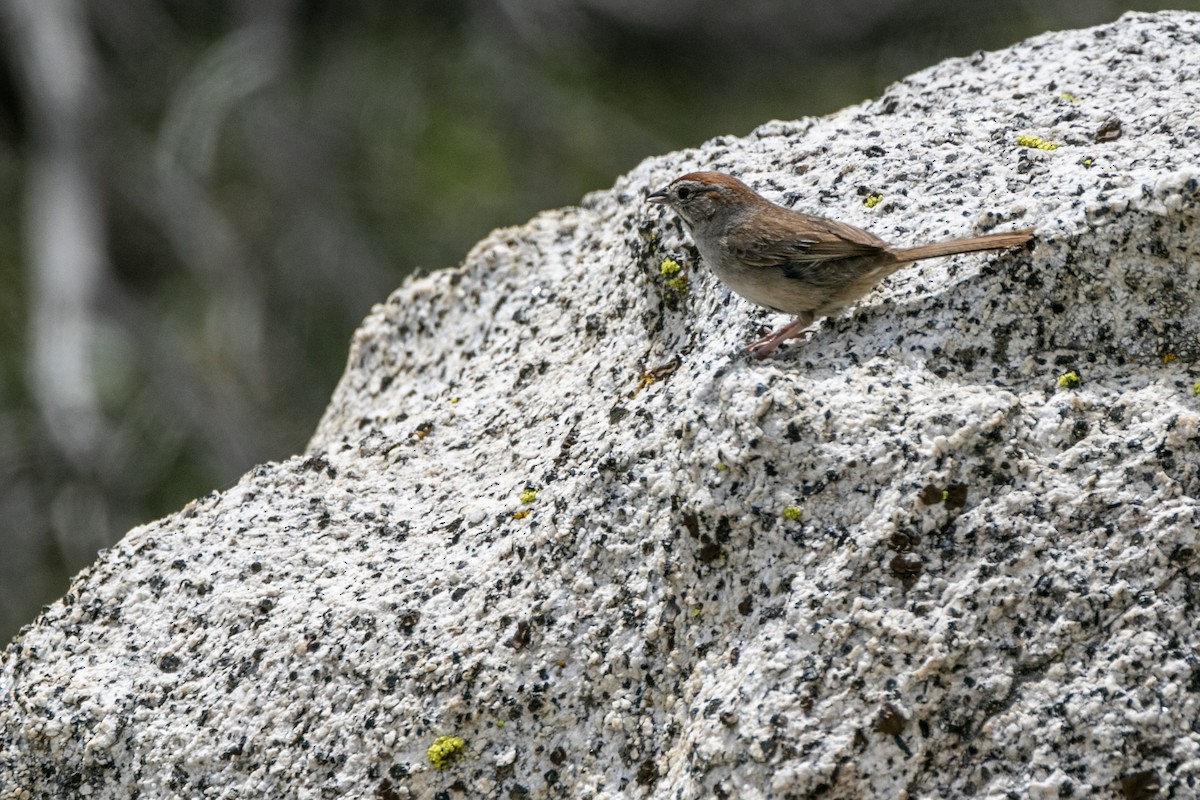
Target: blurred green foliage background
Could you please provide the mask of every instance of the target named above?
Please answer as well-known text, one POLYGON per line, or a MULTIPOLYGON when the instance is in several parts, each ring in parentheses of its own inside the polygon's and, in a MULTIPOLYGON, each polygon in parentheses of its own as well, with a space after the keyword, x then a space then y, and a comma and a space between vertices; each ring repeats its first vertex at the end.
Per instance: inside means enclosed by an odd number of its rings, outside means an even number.
MULTIPOLYGON (((255 463, 285 458, 302 450, 340 374, 353 328, 410 270, 455 264, 490 228, 520 223, 541 209, 573 203, 650 155, 694 145, 719 134, 744 134, 764 121, 823 114, 879 93, 888 83, 949 56, 996 48, 1048 30, 1089 26, 1161 4, 1096 0, 869 0, 853 3, 573 0, 0 0, 0 549, 0 643, 66 589, 68 578, 132 526, 174 511, 196 496, 228 486, 255 463)), ((1173 6, 1200 11, 1197 0, 1173 6)))

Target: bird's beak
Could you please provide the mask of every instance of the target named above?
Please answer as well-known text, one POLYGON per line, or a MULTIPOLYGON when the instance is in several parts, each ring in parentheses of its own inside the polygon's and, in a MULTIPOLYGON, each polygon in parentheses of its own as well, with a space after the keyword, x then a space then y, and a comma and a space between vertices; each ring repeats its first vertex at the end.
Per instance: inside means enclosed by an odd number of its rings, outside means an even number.
POLYGON ((665 204, 669 202, 669 196, 666 190, 662 189, 649 194, 646 198, 647 202, 655 204, 665 204))

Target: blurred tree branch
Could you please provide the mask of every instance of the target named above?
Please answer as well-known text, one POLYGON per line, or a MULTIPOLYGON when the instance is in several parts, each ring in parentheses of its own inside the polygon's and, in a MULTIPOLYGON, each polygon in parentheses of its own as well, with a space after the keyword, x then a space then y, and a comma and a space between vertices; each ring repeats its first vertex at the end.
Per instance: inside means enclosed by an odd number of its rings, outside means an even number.
POLYGON ((79 470, 89 472, 100 455, 106 431, 97 396, 91 353, 97 330, 96 297, 106 267, 101 201, 93 178, 87 143, 93 132, 94 65, 81 4, 75 0, 8 0, 4 5, 7 39, 24 84, 32 130, 25 209, 25 235, 30 283, 29 367, 34 397, 48 432, 61 452, 79 470))

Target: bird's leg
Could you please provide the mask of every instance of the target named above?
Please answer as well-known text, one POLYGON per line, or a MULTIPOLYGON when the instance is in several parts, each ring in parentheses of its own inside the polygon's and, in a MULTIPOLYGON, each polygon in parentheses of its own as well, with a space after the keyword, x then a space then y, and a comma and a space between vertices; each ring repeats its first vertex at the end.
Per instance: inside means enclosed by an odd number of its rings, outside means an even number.
POLYGON ((771 332, 746 346, 745 350, 756 358, 764 358, 772 352, 785 341, 792 339, 807 339, 811 332, 807 329, 813 320, 813 316, 810 312, 799 316, 791 322, 771 332))

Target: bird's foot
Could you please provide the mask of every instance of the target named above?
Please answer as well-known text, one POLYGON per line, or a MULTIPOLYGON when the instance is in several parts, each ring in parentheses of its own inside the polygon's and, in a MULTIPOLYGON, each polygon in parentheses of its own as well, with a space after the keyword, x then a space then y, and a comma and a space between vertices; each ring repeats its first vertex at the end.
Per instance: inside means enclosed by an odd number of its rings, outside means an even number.
POLYGON ((745 351, 755 358, 761 359, 766 357, 786 341, 793 339, 806 340, 812 332, 806 328, 811 323, 811 319, 797 318, 796 320, 773 331, 746 346, 745 351))

